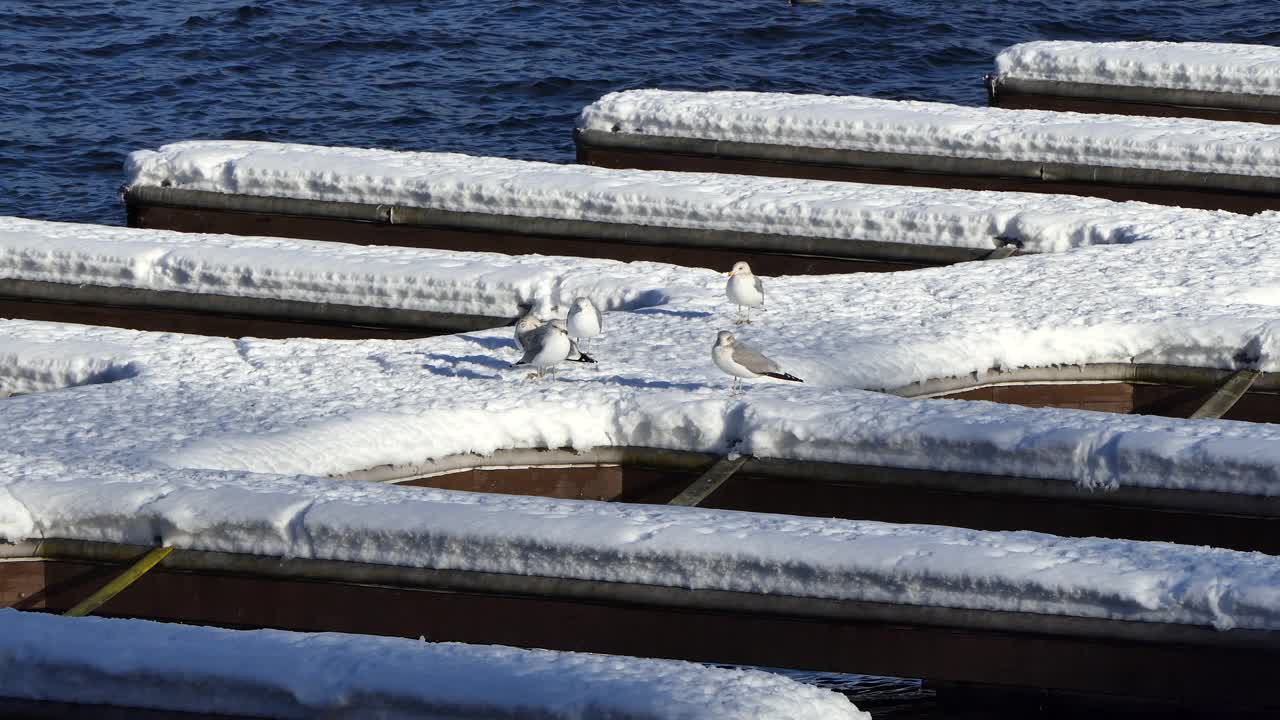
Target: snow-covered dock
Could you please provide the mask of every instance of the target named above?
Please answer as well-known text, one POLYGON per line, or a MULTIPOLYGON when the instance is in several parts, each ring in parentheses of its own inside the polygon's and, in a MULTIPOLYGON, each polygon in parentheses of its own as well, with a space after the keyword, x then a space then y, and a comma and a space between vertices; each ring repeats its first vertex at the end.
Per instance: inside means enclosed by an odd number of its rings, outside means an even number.
POLYGON ((1057 252, 1088 245, 1127 242, 1133 237, 1120 222, 1164 222, 1159 208, 1029 194, 1016 195, 709 174, 627 171, 434 153, 415 153, 263 143, 210 141, 181 143, 132 155, 125 195, 130 225, 198 232, 223 232, 437 248, 649 260, 726 270, 737 260, 747 260, 762 274, 803 274, 906 269, 1002 256, 1011 250, 1028 253, 1057 252))
MULTIPOLYGON (((201 624, 344 632, 728 663, 880 674, 1127 696, 1212 706, 1274 707, 1274 691, 1266 681, 1280 658, 1280 612, 1275 595, 1280 569, 1274 556, 1163 544, 1094 539, 1076 540, 1025 532, 986 533, 949 528, 796 518, 693 509, 619 505, 327 484, 313 480, 168 472, 105 486, 94 499, 108 507, 88 516, 61 499, 63 534, 78 526, 105 536, 157 533, 151 540, 182 548, 99 610, 107 615, 201 624), (140 494, 154 496, 163 478, 169 494, 146 502, 140 494), (128 505, 136 506, 133 518, 112 516, 128 505)), ((83 599, 149 548, 128 544, 43 539, 0 546, 0 579, 15 608, 60 612, 83 599)))
POLYGON ((870 720, 840 695, 760 671, 720 669, 688 663, 585 654, 423 642, 418 640, 339 634, 307 634, 267 630, 241 631, 139 621, 60 617, 0 610, 0 701, 9 715, 22 708, 34 716, 81 715, 113 709, 139 713, 163 711, 235 717, 309 718, 315 717, 454 718, 536 717, 551 720, 738 720, 745 717, 769 720, 870 720))
POLYGON ((1076 41, 1035 41, 1012 46, 1000 52, 995 62, 995 73, 987 78, 990 103, 999 107, 1132 115, 1185 117, 1275 124, 1280 123, 1280 48, 1261 45, 1141 41, 1100 43, 1076 41))
MULTIPOLYGON (((15 320, 0 321, 0 377, 20 381, 22 394, 0 402, 0 520, 6 605, 56 611, 78 602, 150 545, 178 548, 161 565, 101 608, 107 614, 219 624, 344 631, 674 658, 877 673, 1211 702, 1274 705, 1267 677, 1280 657, 1280 561, 1273 555, 1133 540, 1151 538, 1255 549, 1274 538, 1280 511, 1280 425, 910 399, 872 390, 933 393, 1033 371, 1161 366, 1231 374, 1280 372, 1276 302, 1280 263, 1273 217, 1121 205, 1140 216, 1106 215, 1076 226, 1086 237, 1115 232, 1125 243, 900 273, 767 278, 768 306, 738 333, 806 382, 757 383, 736 397, 709 357, 711 341, 734 317, 719 272, 665 265, 539 257, 504 277, 507 289, 484 302, 515 303, 524 277, 535 278, 524 300, 553 302, 556 294, 600 291, 607 332, 592 345, 598 366, 567 368, 556 383, 527 380, 507 327, 415 340, 225 339, 15 320), (609 466, 645 472, 644 449, 671 457, 683 482, 718 457, 751 457, 704 509, 476 493, 353 481, 406 479, 477 464, 609 466), (752 510, 817 508, 845 519, 726 511, 767 481, 752 510), (888 511, 900 526, 864 519, 888 511), (764 506, 768 492, 793 504, 764 506)), ((171 291, 249 274, 248 292, 386 293, 382 270, 342 275, 318 242, 298 276, 269 282, 241 266, 173 251, 186 273, 164 273, 150 233, 113 229, 143 252, 82 244, 72 226, 31 223, 11 265, 53 279, 142 277, 171 291)), ((466 303, 488 284, 478 255, 469 280, 449 291, 466 303)), ((398 247, 407 268, 434 254, 398 247)), ((441 291, 431 308, 448 311, 450 295, 441 291)), ((1043 230, 1066 232, 1061 218, 1043 230)))
POLYGON ((580 295, 607 309, 630 308, 658 301, 670 269, 659 266, 646 270, 615 263, 582 260, 570 274, 557 259, 533 256, 511 257, 495 254, 418 251, 323 242, 187 233, 0 218, 0 316, 230 337, 413 338, 509 325, 521 312, 544 298, 566 303, 580 295))
POLYGON ((936 103, 777 93, 634 90, 608 94, 582 110, 576 134, 579 162, 603 167, 735 173, 902 185, 1071 194, 1252 213, 1280 208, 1280 129, 1251 123, 1216 122, 1189 118, 1147 118, 966 107, 936 103))

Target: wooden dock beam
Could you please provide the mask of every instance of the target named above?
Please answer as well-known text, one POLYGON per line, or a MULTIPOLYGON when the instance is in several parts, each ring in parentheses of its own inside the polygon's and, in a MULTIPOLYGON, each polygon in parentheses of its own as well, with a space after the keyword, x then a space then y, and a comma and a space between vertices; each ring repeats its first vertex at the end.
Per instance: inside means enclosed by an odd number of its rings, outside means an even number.
MULTIPOLYGON (((941 682, 987 684, 1161 700, 1208 708, 1278 708, 1272 681, 1280 656, 1280 633, 1006 612, 832 600, 541 577, 182 550, 101 608, 105 615, 228 626, 350 632, 714 662, 912 677, 941 682)), ((134 558, 145 548, 73 541, 40 541, 0 546, 0 556, 28 562, 0 562, 0 587, 26 593, 27 599, 9 603, 19 608, 58 611, 68 606, 103 574, 134 558)))

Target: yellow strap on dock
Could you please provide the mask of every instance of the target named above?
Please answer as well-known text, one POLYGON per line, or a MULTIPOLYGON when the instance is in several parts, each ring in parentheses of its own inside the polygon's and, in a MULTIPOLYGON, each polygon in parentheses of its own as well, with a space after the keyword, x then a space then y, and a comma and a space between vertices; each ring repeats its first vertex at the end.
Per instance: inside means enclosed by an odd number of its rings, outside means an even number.
POLYGON ((1244 395, 1263 372, 1256 370, 1241 370, 1234 373, 1221 383, 1204 403, 1188 417, 1192 419, 1219 419, 1229 411, 1244 395))
POLYGON ((672 505, 687 506, 697 506, 717 489, 752 457, 748 455, 742 455, 732 458, 724 457, 719 460, 706 472, 668 503, 672 505))
POLYGON ((163 546, 155 548, 147 553, 130 567, 96 592, 75 606, 64 613, 65 616, 76 617, 86 616, 127 588, 165 558, 173 551, 173 547, 163 546))

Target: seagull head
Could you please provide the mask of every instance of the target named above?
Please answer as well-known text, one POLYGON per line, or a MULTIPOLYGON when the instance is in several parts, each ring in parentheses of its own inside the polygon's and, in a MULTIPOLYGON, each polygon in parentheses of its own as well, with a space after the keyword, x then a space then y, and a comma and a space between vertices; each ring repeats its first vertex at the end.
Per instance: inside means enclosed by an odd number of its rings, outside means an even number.
POLYGON ((531 312, 519 318, 515 323, 515 327, 518 332, 525 333, 537 328, 544 322, 531 312))
POLYGON ((590 299, 585 297, 580 297, 573 300, 572 309, 579 312, 585 311, 589 309, 594 309, 594 305, 590 299))
POLYGON ((732 332, 722 330, 718 332, 716 343, 716 347, 731 347, 736 341, 736 339, 732 332))
POLYGON ((731 276, 735 276, 739 274, 751 275, 751 270, 748 263, 744 261, 737 261, 732 267, 731 271, 726 275, 731 276))

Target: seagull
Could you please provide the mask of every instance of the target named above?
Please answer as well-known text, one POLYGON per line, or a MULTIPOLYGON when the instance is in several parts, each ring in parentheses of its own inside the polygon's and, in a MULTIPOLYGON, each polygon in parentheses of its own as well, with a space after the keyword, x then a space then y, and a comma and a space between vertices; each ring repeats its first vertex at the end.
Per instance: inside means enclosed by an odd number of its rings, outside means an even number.
POLYGON ((523 351, 526 348, 528 336, 533 332, 543 325, 543 321, 536 315, 532 308, 527 313, 520 317, 516 322, 514 326, 514 337, 517 348, 523 351))
POLYGON ((587 340, 601 334, 603 326, 601 314, 589 298, 581 297, 574 300, 567 317, 567 326, 570 336, 579 340, 587 340))
MULTIPOLYGON (((531 307, 526 313, 517 320, 514 326, 514 337, 517 348, 523 351, 527 349, 529 335, 545 325, 544 321, 538 317, 535 309, 531 307)), ((576 343, 571 340, 571 348, 569 353, 568 360, 574 362, 597 363, 592 357, 580 351, 576 343)))
POLYGON ((541 379, 550 368, 553 380, 555 376, 554 366, 568 359, 573 346, 564 321, 556 319, 542 325, 524 336, 524 353, 521 359, 511 366, 515 367, 529 365, 537 369, 537 377, 541 379))
POLYGON ((712 359, 721 370, 735 378, 731 392, 736 392, 739 388, 742 377, 751 379, 763 376, 790 381, 804 383, 801 379, 783 371, 774 361, 742 343, 738 343, 734 335, 727 331, 719 331, 716 341, 712 349, 712 359))
POLYGON ((739 261, 734 264, 731 271, 727 274, 729 278, 726 287, 726 294, 731 301, 739 306, 739 317, 735 324, 750 324, 750 307, 764 307, 764 291, 761 279, 753 275, 747 262, 739 261), (742 313, 745 306, 745 318, 742 313))

